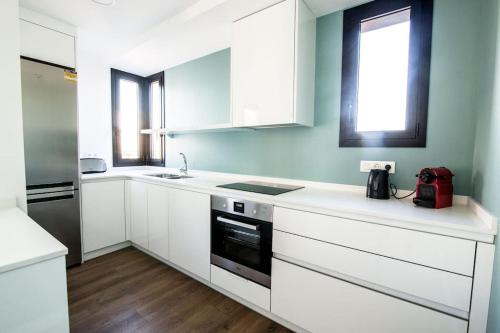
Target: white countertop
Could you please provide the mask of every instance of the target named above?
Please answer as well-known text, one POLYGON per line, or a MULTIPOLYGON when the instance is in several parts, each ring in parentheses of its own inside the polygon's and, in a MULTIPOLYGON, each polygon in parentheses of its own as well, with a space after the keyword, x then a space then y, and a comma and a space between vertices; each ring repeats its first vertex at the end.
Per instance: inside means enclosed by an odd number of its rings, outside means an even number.
POLYGON ((12 270, 68 254, 67 248, 47 232, 18 208, 14 206, 15 200, 0 200, 0 273, 12 270))
POLYGON ((375 200, 366 198, 364 187, 294 180, 242 175, 195 171, 189 171, 194 178, 175 180, 162 179, 149 176, 146 174, 169 173, 176 173, 175 169, 156 168, 150 167, 145 169, 123 168, 116 168, 102 174, 82 175, 82 183, 118 179, 134 179, 156 184, 162 184, 171 187, 196 191, 211 194, 238 198, 273 204, 277 206, 328 215, 403 228, 492 243, 497 232, 497 220, 470 197, 455 197, 453 207, 438 210, 418 207, 412 203, 411 198, 404 200, 375 200), (251 180, 265 181, 284 184, 303 185, 305 188, 276 196, 272 196, 221 188, 216 186, 234 182, 251 180))

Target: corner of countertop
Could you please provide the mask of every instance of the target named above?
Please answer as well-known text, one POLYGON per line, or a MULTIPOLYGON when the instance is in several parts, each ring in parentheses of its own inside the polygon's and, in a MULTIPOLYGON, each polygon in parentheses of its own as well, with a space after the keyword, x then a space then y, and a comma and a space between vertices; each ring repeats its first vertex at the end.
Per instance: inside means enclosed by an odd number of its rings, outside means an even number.
POLYGON ((486 209, 483 205, 473 198, 472 197, 468 197, 468 207, 486 223, 487 223, 490 228, 494 233, 494 235, 498 235, 498 218, 487 210, 486 209))

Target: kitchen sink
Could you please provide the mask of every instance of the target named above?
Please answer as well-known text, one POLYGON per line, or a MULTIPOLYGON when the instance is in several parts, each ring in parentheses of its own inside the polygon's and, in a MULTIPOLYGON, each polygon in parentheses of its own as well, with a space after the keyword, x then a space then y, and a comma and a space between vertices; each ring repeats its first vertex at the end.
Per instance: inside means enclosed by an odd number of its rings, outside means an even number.
POLYGON ((161 174, 148 174, 145 176, 158 177, 156 178, 171 179, 180 179, 193 178, 193 176, 183 175, 175 174, 163 173, 161 174))

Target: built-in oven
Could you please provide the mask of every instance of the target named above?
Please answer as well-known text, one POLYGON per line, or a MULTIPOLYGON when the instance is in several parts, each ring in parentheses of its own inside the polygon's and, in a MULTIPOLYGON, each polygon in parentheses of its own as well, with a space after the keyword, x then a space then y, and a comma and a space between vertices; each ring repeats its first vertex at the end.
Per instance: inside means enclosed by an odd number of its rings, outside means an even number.
POLYGON ((215 265, 266 287, 270 288, 271 280, 272 236, 272 225, 273 209, 272 205, 216 196, 211 196, 211 263, 215 265))

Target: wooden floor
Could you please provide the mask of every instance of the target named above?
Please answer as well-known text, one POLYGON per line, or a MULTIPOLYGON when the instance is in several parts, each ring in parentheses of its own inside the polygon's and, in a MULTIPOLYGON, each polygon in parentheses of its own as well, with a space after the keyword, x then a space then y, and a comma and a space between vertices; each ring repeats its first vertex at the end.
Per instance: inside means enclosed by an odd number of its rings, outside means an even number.
POLYGON ((128 248, 87 262, 68 271, 69 308, 71 332, 95 333, 100 332, 271 332, 289 332, 288 330, 212 289, 168 266, 133 248, 128 248))

